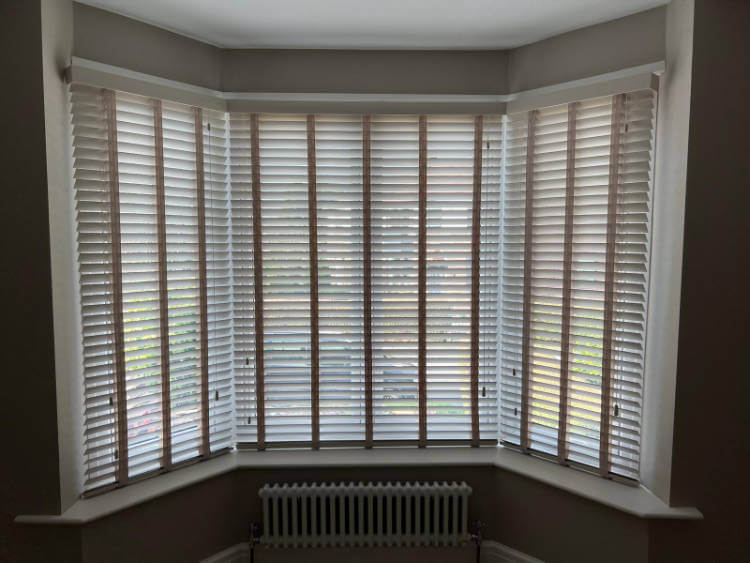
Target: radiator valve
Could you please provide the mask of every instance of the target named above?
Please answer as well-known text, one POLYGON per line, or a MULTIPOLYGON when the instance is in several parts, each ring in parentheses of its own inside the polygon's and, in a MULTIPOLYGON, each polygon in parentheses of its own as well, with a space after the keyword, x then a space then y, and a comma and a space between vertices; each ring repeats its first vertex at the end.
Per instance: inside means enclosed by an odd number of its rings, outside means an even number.
POLYGON ((472 543, 476 546, 476 562, 479 563, 481 555, 482 529, 484 526, 484 522, 477 520, 472 523, 472 532, 470 535, 470 539, 472 543))
POLYGON ((262 530, 259 524, 254 522, 250 524, 249 538, 249 542, 250 562, 254 563, 254 554, 255 546, 261 542, 262 536, 262 530))

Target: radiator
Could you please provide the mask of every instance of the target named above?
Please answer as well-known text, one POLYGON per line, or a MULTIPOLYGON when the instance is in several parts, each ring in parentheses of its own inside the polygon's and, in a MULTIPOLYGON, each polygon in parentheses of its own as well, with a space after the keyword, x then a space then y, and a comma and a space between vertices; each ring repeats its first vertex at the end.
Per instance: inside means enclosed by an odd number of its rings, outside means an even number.
POLYGON ((367 483, 264 485, 259 492, 263 507, 263 544, 272 547, 379 546, 438 546, 459 545, 469 541, 468 520, 468 498, 473 490, 465 483, 367 483))

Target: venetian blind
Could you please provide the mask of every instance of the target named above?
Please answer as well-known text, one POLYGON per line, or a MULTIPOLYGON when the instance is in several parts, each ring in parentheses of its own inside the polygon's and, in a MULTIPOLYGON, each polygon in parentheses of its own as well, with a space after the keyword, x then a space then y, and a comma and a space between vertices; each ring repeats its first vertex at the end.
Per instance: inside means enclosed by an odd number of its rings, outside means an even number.
MULTIPOLYGON (((258 394, 256 390, 256 362, 259 358, 256 354, 257 338, 262 338, 262 322, 256 328, 256 296, 262 289, 262 284, 256 285, 255 280, 256 263, 261 255, 256 256, 255 240, 261 240, 256 234, 257 225, 253 219, 259 213, 258 202, 253 200, 253 176, 257 175, 259 183, 259 161, 256 154, 256 167, 253 166, 253 124, 248 114, 232 114, 230 118, 231 224, 233 289, 234 369, 234 417, 237 440, 245 442, 258 443, 258 394)), ((261 294, 257 302, 262 303, 261 294)), ((255 120, 257 136, 257 116, 255 120)))
POLYGON ((494 442, 496 429, 496 342, 501 120, 496 118, 412 116, 284 115, 232 114, 231 121, 233 255, 234 259, 236 402, 239 443, 243 447, 323 446, 494 442))
POLYGON ((238 446, 249 448, 467 444, 504 444, 609 476, 638 478, 655 95, 646 91, 594 99, 507 116, 229 114, 76 84, 72 87, 76 200, 83 327, 86 490, 114 487, 238 446))
POLYGON ((504 190, 502 296, 501 438, 505 443, 557 459, 562 463, 590 468, 606 476, 638 477, 648 262, 651 171, 654 113, 654 92, 642 91, 509 115, 506 136, 506 186, 504 190))
POLYGON ((428 439, 472 440, 472 424, 478 424, 483 436, 491 436, 495 433, 496 415, 496 342, 494 337, 497 319, 496 296, 498 237, 498 208, 501 124, 499 119, 486 118, 481 122, 471 116, 435 116, 427 119, 426 262, 426 311, 427 411, 428 439), (476 396, 472 399, 472 283, 475 273, 481 290, 481 316, 476 328, 480 329, 477 343, 476 396), (473 272, 474 182, 479 184, 481 202, 478 209, 480 238, 476 250, 477 272, 473 272))
POLYGON ((415 444, 419 437, 419 359, 418 355, 419 229, 419 116, 376 116, 372 119, 370 133, 370 166, 372 225, 372 346, 373 430, 374 440, 412 440, 415 444))
POLYGON ((364 321, 364 267, 363 146, 362 118, 358 116, 340 115, 324 115, 314 118, 316 177, 319 327, 320 341, 320 439, 322 443, 333 441, 364 441, 366 437, 364 321))
POLYGON ((230 285, 225 127, 223 114, 102 89, 76 85, 72 86, 75 188, 83 329, 86 489, 117 486, 171 468, 177 464, 209 456, 231 445, 231 383, 230 285))

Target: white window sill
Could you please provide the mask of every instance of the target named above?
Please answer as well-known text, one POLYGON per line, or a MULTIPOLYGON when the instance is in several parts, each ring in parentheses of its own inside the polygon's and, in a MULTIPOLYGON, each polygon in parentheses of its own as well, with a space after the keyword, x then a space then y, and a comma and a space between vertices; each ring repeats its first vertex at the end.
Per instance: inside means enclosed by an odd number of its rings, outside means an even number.
POLYGON ((404 448, 348 449, 315 451, 305 450, 277 450, 261 452, 237 451, 87 499, 79 500, 61 515, 18 515, 14 521, 25 524, 66 525, 84 524, 236 469, 282 467, 351 467, 461 465, 494 466, 541 482, 579 496, 641 518, 664 519, 703 519, 700 511, 693 507, 670 507, 643 486, 635 487, 606 480, 599 477, 531 457, 502 447, 468 448, 446 447, 420 449, 404 448))

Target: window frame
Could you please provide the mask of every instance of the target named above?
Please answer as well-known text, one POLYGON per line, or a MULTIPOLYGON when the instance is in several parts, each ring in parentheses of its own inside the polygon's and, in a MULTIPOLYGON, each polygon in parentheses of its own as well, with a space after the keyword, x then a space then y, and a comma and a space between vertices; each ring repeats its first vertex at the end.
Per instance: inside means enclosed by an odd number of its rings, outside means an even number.
MULTIPOLYGON (((237 104, 247 106, 262 102, 260 98, 249 100, 241 94, 207 92, 202 89, 98 63, 94 63, 78 59, 74 64, 74 71, 77 61, 79 68, 77 75, 86 74, 94 82, 104 86, 125 85, 129 90, 145 95, 152 95, 157 92, 179 101, 198 100, 212 104, 216 107, 226 107, 227 99, 235 99, 237 104)), ((531 106, 539 99, 548 100, 551 95, 562 101, 579 98, 582 91, 598 92, 615 91, 622 88, 623 80, 632 85, 655 84, 653 72, 660 74, 664 70, 662 63, 591 78, 586 81, 576 81, 549 88, 526 92, 511 96, 486 96, 482 103, 507 103, 509 107, 521 107, 525 104, 531 106)), ((73 329, 80 334, 77 308, 62 307, 56 302, 55 307, 56 323, 73 329)), ((51 210, 50 217, 52 233, 70 231, 71 218, 62 214, 53 214, 51 210)), ((77 408, 59 411, 60 427, 76 428, 77 408)), ((67 373, 58 370, 58 384, 69 385, 74 384, 79 385, 77 375, 66 369, 67 373)), ((58 263, 53 269, 53 278, 66 277, 71 265, 58 263)), ((76 471, 65 469, 65 480, 80 490, 80 485, 75 484, 80 478, 75 476, 76 471)), ((650 300, 649 306, 649 318, 653 319, 666 314, 650 300)), ((68 454, 61 457, 61 467, 76 467, 76 462, 68 454)), ((656 440, 660 439, 651 433, 651 427, 644 426, 644 434, 656 440)), ((314 104, 319 102, 306 101, 303 96, 294 96, 300 104, 314 104)), ((663 218, 666 204, 662 203, 657 208, 663 218)), ((466 99, 463 103, 468 105, 480 103, 479 101, 466 99)), ((652 380, 660 374, 646 374, 646 381, 652 380)), ((648 402, 659 401, 657 396, 650 395, 648 402)), ((363 97, 360 103, 365 105, 373 103, 363 97)), ((393 100, 392 104, 401 105, 405 102, 393 100)), ((659 246, 661 241, 653 240, 652 245, 659 246)), ((651 285, 658 281, 652 276, 651 285)), ((670 389, 663 390, 669 397, 670 389)), ((660 134, 655 137, 659 145, 660 134)), ((429 96, 423 96, 425 104, 429 96)), ((657 187, 655 193, 662 193, 657 187)), ((675 201, 668 198, 663 198, 670 202, 675 201)))

